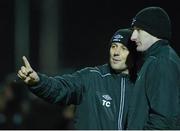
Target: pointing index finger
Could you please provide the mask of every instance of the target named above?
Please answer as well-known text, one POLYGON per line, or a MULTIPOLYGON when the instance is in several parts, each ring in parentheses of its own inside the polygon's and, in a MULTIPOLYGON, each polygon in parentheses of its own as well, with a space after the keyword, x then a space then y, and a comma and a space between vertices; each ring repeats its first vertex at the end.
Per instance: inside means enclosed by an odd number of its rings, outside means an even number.
POLYGON ((31 68, 30 64, 25 56, 23 56, 23 60, 25 67, 30 68, 31 68))

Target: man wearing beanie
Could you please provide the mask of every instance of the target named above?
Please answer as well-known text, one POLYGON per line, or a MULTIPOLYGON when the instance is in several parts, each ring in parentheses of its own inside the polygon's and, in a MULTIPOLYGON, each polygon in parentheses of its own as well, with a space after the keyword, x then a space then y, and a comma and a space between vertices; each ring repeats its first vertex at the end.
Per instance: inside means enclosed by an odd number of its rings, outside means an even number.
POLYGON ((171 44, 169 40, 171 39, 171 24, 170 19, 168 15, 162 8, 158 7, 147 7, 137 13, 132 22, 133 32, 131 38, 137 45, 136 50, 143 53, 144 57, 144 62, 138 74, 134 89, 134 93, 132 97, 133 101, 131 104, 131 110, 129 114, 128 129, 166 129, 170 130, 175 129, 180 129, 180 59, 176 52, 171 48, 171 44))
POLYGON ((133 84, 131 81, 129 73, 132 66, 129 66, 127 60, 129 58, 134 55, 131 55, 130 50, 133 50, 132 45, 130 39, 132 32, 130 29, 120 29, 115 33, 110 41, 110 54, 109 63, 100 66, 92 67, 88 67, 71 74, 60 75, 52 77, 48 77, 48 76, 44 74, 36 73, 31 67, 25 56, 23 59, 25 65, 19 70, 18 75, 29 87, 29 88, 34 94, 51 103, 68 105, 69 104, 74 104, 76 109, 75 112, 75 129, 84 130, 90 129, 101 130, 106 129, 117 130, 126 129, 126 120, 127 116, 128 104, 131 94, 130 95, 133 84))

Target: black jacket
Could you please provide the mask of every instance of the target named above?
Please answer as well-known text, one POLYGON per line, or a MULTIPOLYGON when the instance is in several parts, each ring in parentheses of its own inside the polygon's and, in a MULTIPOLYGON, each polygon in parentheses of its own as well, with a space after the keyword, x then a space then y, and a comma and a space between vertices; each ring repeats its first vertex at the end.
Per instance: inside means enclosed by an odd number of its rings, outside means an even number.
POLYGON ((129 103, 131 89, 133 85, 129 80, 129 76, 122 74, 117 74, 112 72, 108 64, 97 67, 93 67, 95 68, 90 67, 83 69, 74 73, 61 76, 52 77, 48 77, 45 75, 39 74, 40 78, 40 83, 36 86, 30 88, 31 91, 40 97, 52 103, 63 104, 76 104, 76 112, 75 125, 76 129, 124 129, 126 128, 126 119, 128 107, 128 101, 129 103))
POLYGON ((169 46, 169 42, 164 40, 159 40, 150 47, 145 53, 145 62, 142 67, 139 73, 135 84, 134 91, 132 99, 131 109, 129 117, 128 125, 128 129, 180 129, 180 59, 173 49, 169 46))

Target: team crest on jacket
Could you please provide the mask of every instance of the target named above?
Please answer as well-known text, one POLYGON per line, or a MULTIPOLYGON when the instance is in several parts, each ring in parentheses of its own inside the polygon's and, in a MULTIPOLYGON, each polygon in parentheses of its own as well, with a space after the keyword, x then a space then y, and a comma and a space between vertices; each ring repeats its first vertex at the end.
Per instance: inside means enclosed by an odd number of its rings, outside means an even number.
POLYGON ((108 95, 103 95, 102 97, 107 100, 112 100, 112 98, 108 95))

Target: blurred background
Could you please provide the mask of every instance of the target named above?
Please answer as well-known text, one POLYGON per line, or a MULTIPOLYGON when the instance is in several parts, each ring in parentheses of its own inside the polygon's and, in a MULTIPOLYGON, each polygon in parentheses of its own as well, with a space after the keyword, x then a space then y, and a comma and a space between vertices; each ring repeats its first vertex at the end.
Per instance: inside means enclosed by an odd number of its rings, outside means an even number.
POLYGON ((0 0, 0 44, 1 42, 0 54, 0 129, 72 129, 71 119, 73 116, 73 107, 71 106, 68 108, 49 104, 34 96, 20 83, 15 83, 11 82, 16 78, 16 73, 23 63, 22 62, 22 56, 25 55, 35 70, 50 75, 69 73, 84 67, 105 64, 108 60, 108 42, 115 31, 120 28, 125 28, 130 26, 132 19, 138 11, 147 6, 159 6, 165 9, 171 18, 172 24, 172 47, 180 54, 179 36, 180 24, 180 16, 178 12, 179 5, 176 1, 154 0, 0 0), (64 116, 64 110, 68 114, 64 116))

